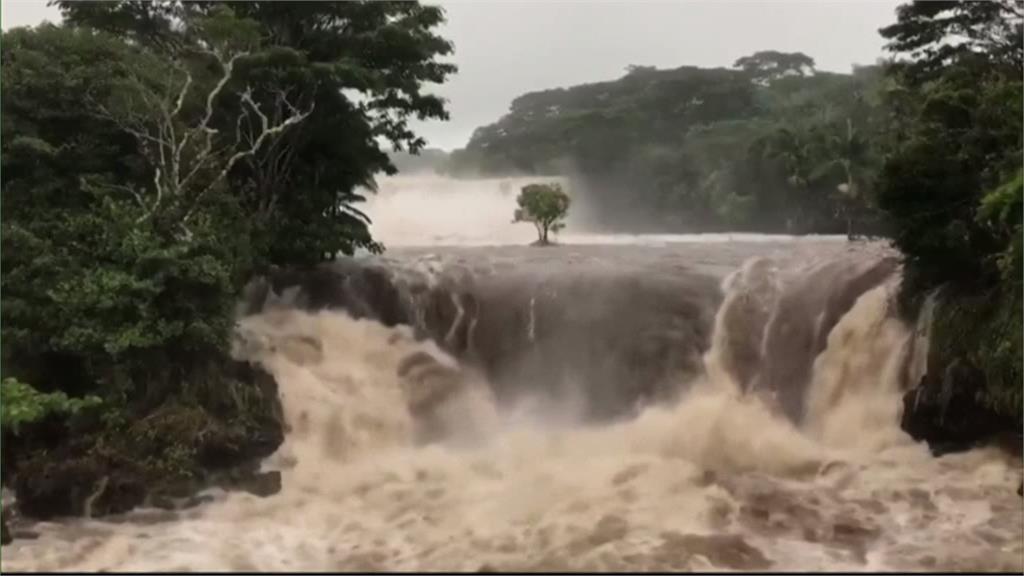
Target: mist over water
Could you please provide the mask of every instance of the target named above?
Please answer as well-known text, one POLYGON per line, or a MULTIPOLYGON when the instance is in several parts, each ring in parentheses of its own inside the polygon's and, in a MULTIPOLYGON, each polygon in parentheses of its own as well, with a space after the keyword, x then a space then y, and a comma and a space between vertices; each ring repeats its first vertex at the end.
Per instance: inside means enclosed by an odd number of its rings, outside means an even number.
MULTIPOLYGON (((386 180, 368 207, 377 237, 394 250, 365 264, 404 273, 412 271, 438 285, 456 267, 467 279, 449 290, 463 298, 432 340, 417 337, 424 325, 392 327, 339 310, 305 310, 279 298, 239 321, 234 353, 264 365, 277 378, 289 431, 281 448, 262 465, 283 472, 283 491, 268 498, 214 491, 209 503, 177 512, 141 509, 118 518, 39 523, 37 540, 16 540, 3 551, 4 570, 257 570, 282 571, 457 570, 635 571, 736 570, 1024 570, 1024 519, 1016 489, 1021 462, 992 449, 934 458, 899 429, 900 395, 921 368, 922 332, 897 320, 892 304, 900 272, 886 247, 835 239, 755 236, 599 236, 570 221, 558 247, 530 249, 534 228, 511 223, 518 180, 459 181, 419 177, 386 180), (567 340, 604 336, 608 325, 618 326, 628 339, 672 343, 673 349, 651 345, 633 369, 612 372, 618 379, 646 379, 655 360, 676 359, 656 374, 675 381, 670 396, 646 396, 616 418, 587 417, 598 383, 582 378, 585 346, 556 349, 569 360, 560 364, 540 351, 530 370, 497 362, 502 354, 546 350, 545 333, 567 340), (574 381, 556 411, 546 410, 550 382, 574 381), (666 321, 653 336, 643 332, 661 306, 666 321), (519 395, 504 394, 499 381, 519 378, 519 395), (571 372, 558 380, 535 370, 552 365, 571 372), (519 340, 492 339, 501 327, 519 340), (578 284, 605 299, 587 300, 578 284), (602 300, 615 310, 594 310, 602 300), (709 281, 715 298, 702 296, 709 281)), ((599 398, 628 398, 646 382, 622 382, 625 392, 599 398)))
POLYGON ((519 189, 530 183, 555 182, 561 183, 572 202, 564 231, 554 235, 555 241, 570 245, 613 245, 632 244, 655 245, 686 242, 715 243, 740 241, 744 242, 815 241, 845 241, 845 237, 768 235, 743 233, 729 234, 645 234, 641 235, 601 233, 593 224, 592 210, 585 190, 577 188, 570 179, 557 177, 518 177, 479 179, 457 179, 434 175, 420 175, 386 177, 379 180, 377 193, 367 192, 368 202, 364 210, 372 220, 374 237, 388 246, 482 246, 525 245, 537 239, 532 225, 512 222, 519 189))

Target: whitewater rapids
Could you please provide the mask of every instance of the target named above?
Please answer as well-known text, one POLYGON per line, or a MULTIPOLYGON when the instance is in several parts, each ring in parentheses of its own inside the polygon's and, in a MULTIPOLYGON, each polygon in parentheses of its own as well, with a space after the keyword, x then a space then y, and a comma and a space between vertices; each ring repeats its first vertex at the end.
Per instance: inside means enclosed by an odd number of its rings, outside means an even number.
MULTIPOLYGON (((261 363, 277 378, 289 431, 284 444, 262 467, 283 472, 282 492, 268 498, 214 491, 210 503, 177 512, 143 509, 112 519, 79 519, 35 524, 38 540, 16 540, 3 550, 3 571, 519 571, 858 570, 1021 571, 1024 567, 1024 515, 1016 492, 1021 462, 992 448, 936 458, 898 429, 900 401, 917 331, 892 315, 893 278, 862 293, 828 333, 824 350, 813 359, 799 428, 783 415, 755 378, 744 383, 737 358, 757 308, 774 305, 772 275, 759 276, 771 259, 751 259, 726 280, 704 369, 675 401, 648 406, 634 418, 600 425, 541 417, 527 402, 508 407, 494 401, 484 377, 403 326, 391 328, 338 311, 309 312, 280 306, 240 320, 235 354, 261 363), (443 433, 439 441, 424 442, 423 425, 414 408, 425 393, 409 358, 427 358, 431 368, 455 375, 462 385, 432 414, 443 433)), ((765 312, 756 332, 771 331, 772 318, 765 312)))

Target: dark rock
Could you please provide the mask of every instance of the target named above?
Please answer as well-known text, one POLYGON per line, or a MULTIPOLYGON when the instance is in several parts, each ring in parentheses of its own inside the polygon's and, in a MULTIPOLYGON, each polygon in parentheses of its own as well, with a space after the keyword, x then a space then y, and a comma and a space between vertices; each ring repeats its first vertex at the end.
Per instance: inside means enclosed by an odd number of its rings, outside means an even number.
POLYGON ((373 318, 389 326, 409 322, 409 311, 402 300, 400 291, 386 269, 378 266, 368 266, 351 259, 341 259, 329 265, 310 269, 278 270, 271 274, 268 291, 264 286, 267 280, 259 279, 251 283, 247 290, 246 313, 259 313, 269 303, 275 300, 284 300, 286 305, 315 310, 330 308, 344 309, 357 318, 373 318))
POLYGON ((112 461, 102 456, 87 455, 75 455, 71 449, 54 454, 41 454, 19 466, 15 484, 18 509, 25 515, 41 519, 65 516, 75 516, 90 513, 95 516, 128 511, 144 501, 146 493, 144 476, 139 468, 126 462, 112 461))
POLYGON ((199 444, 196 448, 196 456, 199 463, 204 467, 212 469, 221 469, 240 464, 256 454, 266 452, 258 447, 274 445, 274 438, 268 438, 258 431, 254 434, 250 434, 243 427, 218 424, 206 428, 199 444))
POLYGON ((158 495, 151 498, 149 504, 153 507, 162 510, 166 510, 168 511, 177 509, 175 502, 169 497, 162 495, 158 495))
POLYGON ((282 479, 280 471, 271 471, 263 472, 259 471, 257 463, 236 467, 228 470, 222 471, 211 476, 208 485, 216 486, 228 491, 243 491, 261 497, 267 497, 279 493, 282 486, 282 479))
POLYGON ((268 497, 276 494, 280 492, 282 488, 282 479, 280 470, 267 472, 256 474, 249 478, 239 486, 239 489, 259 497, 268 497))
MULTIPOLYGON (((551 396, 546 406, 560 414, 568 397, 585 420, 607 420, 629 416, 638 406, 673 398, 689 377, 703 370, 702 356, 709 348, 715 310, 722 299, 718 280, 702 273, 678 269, 641 275, 590 265, 554 272, 543 263, 518 265, 509 270, 473 267, 472 263, 449 264, 431 273, 373 260, 344 258, 312 269, 276 270, 270 274, 268 296, 262 297, 263 280, 252 283, 249 314, 263 310, 260 300, 313 310, 342 309, 357 318, 372 318, 386 325, 409 324, 418 338, 430 338, 470 369, 482 371, 498 402, 515 402, 520 396, 551 396), (578 404, 579 382, 585 382, 583 405, 578 404)), ((413 358, 401 371, 414 371, 419 360, 413 358)))
POLYGON ((1009 426, 1005 419, 980 401, 985 383, 984 374, 974 366, 957 357, 946 367, 940 379, 931 373, 925 375, 917 387, 907 392, 903 398, 903 413, 901 426, 913 439, 927 441, 932 452, 937 455, 967 450, 992 437, 1009 426))
POLYGON ((9 543, 14 539, 9 528, 5 517, 0 519, 0 528, 2 528, 2 532, 0 532, 0 545, 5 545, 9 543))
MULTIPOLYGON (((275 379, 261 368, 244 362, 226 362, 222 358, 205 371, 196 369, 193 396, 171 396, 146 413, 127 415, 131 424, 126 431, 109 431, 101 427, 78 435, 69 435, 54 448, 32 452, 16 461, 13 477, 18 509, 28 516, 42 519, 90 514, 97 517, 123 513, 147 502, 155 507, 168 509, 210 485, 214 475, 226 470, 244 469, 242 476, 256 478, 252 473, 259 461, 275 451, 285 436, 275 379)), ((239 487, 263 495, 280 491, 280 479, 271 474, 239 487)))
POLYGON ((208 494, 204 494, 200 495, 195 495, 190 497, 180 504, 179 509, 181 510, 185 510, 197 507, 203 504, 212 502, 216 499, 208 494))
POLYGON ((1018 496, 1024 496, 1024 482, 1022 482, 1019 486, 1017 492, 1018 496))

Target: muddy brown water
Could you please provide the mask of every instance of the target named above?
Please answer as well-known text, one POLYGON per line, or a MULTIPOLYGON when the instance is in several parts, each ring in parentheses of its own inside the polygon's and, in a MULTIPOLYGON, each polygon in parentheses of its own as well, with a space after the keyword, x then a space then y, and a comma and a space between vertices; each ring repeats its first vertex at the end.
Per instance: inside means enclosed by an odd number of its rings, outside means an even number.
MULTIPOLYGON (((282 472, 282 492, 266 498, 211 490, 209 502, 172 513, 141 509, 114 519, 72 519, 33 525, 39 536, 3 547, 3 570, 532 571, 838 570, 1021 571, 1024 567, 1024 514, 1016 492, 1022 463, 993 448, 935 458, 899 430, 900 395, 919 368, 923 339, 893 315, 892 300, 899 277, 898 258, 884 244, 831 238, 562 236, 563 246, 539 249, 513 245, 482 245, 489 225, 498 244, 508 240, 498 223, 509 199, 500 190, 476 199, 484 224, 466 234, 435 221, 428 236, 407 231, 387 188, 377 224, 392 249, 384 256, 343 261, 317 273, 285 274, 246 296, 234 354, 263 363, 277 377, 290 430, 282 447, 262 465, 282 472), (462 245, 429 245, 440 237, 462 245)), ((418 181, 390 185, 417 191, 418 181)))

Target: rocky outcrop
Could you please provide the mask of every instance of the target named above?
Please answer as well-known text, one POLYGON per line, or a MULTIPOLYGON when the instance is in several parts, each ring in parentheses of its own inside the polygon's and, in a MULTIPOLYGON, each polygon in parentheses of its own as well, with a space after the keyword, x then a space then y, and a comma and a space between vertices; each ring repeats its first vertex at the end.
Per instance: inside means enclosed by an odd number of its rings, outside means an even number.
POLYGON ((918 323, 927 337, 922 369, 912 370, 917 384, 903 396, 902 428, 914 438, 927 443, 935 454, 966 450, 981 444, 993 444, 1019 455, 1024 445, 1020 406, 1021 390, 1020 310, 1019 297, 1007 301, 998 294, 979 293, 946 287, 931 294, 925 301, 918 323))
POLYGON ((902 428, 916 440, 927 441, 933 453, 941 454, 966 450, 1007 430, 1013 430, 1014 423, 982 402, 986 377, 980 370, 962 359, 956 358, 942 371, 931 371, 924 376, 917 387, 907 392, 903 398, 902 428))
POLYGON ((268 372, 245 362, 223 361, 208 370, 194 370, 192 382, 147 413, 133 414, 129 422, 98 422, 67 431, 60 440, 48 446, 32 445, 18 447, 11 472, 19 511, 27 516, 43 519, 65 516, 101 516, 123 513, 145 502, 185 497, 229 477, 228 488, 246 489, 259 494, 274 493, 273 478, 261 478, 255 464, 275 451, 285 437, 276 382, 268 372))
POLYGON ((646 270, 640 274, 580 262, 572 267, 532 268, 528 262, 506 269, 481 265, 475 269, 456 263, 446 265, 343 259, 314 269, 277 271, 248 286, 244 313, 255 313, 274 306, 294 306, 310 310, 329 309, 345 310, 355 318, 371 318, 389 326, 404 324, 412 326, 418 338, 430 338, 464 365, 482 373, 499 402, 514 402, 526 396, 563 413, 568 405, 583 418, 602 420, 624 416, 642 404, 665 399, 703 370, 702 357, 709 347, 715 312, 722 298, 717 279, 688 269, 646 270))

